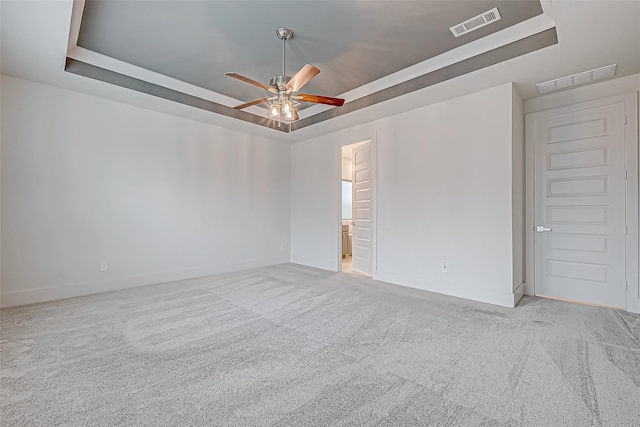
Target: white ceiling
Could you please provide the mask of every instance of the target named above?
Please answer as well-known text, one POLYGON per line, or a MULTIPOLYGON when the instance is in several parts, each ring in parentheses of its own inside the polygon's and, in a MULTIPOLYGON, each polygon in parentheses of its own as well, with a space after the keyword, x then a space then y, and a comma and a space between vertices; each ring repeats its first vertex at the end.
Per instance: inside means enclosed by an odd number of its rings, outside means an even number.
MULTIPOLYGON (((617 67, 616 78, 640 72, 640 1, 541 1, 545 14, 536 19, 486 36, 461 48, 469 51, 457 53, 468 57, 504 43, 512 38, 528 32, 532 34, 545 28, 556 27, 558 43, 424 88, 305 127, 289 134, 276 131, 229 117, 74 74, 64 71, 68 45, 73 2, 69 0, 59 1, 19 1, 3 0, 0 4, 1 28, 1 45, 0 70, 5 74, 184 117, 288 142, 298 141, 487 88, 513 81, 521 94, 526 99, 537 96, 534 85, 540 82, 615 63, 617 67)), ((415 64, 365 86, 370 93, 429 72, 431 64, 415 64)), ((321 113, 324 107, 314 106, 302 112, 311 115, 321 113)), ((346 94, 347 101, 358 99, 362 94, 346 94)), ((252 15, 245 19, 261 23, 261 17, 252 15)), ((228 106, 237 101, 227 95, 228 106)), ((305 53, 310 59, 314 54, 306 49, 305 53)), ((257 97, 263 96, 257 88, 257 97)))

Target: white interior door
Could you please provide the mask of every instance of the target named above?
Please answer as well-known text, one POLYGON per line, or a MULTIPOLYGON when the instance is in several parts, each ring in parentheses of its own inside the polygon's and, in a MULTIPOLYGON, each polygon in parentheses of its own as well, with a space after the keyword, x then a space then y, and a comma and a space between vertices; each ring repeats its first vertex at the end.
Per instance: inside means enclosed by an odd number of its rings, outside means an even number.
POLYGON ((626 183, 625 160, 625 104, 621 102, 584 110, 554 114, 554 109, 533 122, 535 150, 535 293, 539 295, 614 307, 625 308, 625 254, 626 223, 625 188, 626 183))
POLYGON ((354 148, 352 154, 352 163, 353 167, 352 172, 353 211, 352 234, 352 269, 368 274, 372 274, 372 177, 372 142, 367 142, 354 148))

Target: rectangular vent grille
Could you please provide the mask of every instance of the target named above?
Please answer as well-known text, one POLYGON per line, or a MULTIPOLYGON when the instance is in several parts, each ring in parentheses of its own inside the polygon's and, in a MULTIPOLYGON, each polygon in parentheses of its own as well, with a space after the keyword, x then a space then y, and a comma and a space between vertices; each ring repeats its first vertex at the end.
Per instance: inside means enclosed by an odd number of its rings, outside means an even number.
POLYGON ((612 77, 615 75, 616 67, 616 63, 608 66, 572 75, 541 83, 536 85, 539 93, 541 94, 584 84, 603 79, 612 77))
POLYGON ((452 26, 450 29, 454 36, 457 37, 467 33, 483 27, 489 24, 497 21, 501 19, 501 16, 497 8, 491 10, 477 16, 469 19, 463 23, 452 26))

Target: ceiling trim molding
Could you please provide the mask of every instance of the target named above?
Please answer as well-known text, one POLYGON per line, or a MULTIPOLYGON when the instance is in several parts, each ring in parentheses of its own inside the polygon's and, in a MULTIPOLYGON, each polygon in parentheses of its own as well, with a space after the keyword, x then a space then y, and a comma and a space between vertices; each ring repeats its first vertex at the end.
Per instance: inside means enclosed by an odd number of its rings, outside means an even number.
POLYGON ((420 76, 348 103, 339 109, 335 108, 292 123, 292 131, 352 112, 357 110, 407 94, 483 68, 497 64, 558 43, 556 29, 552 28, 542 32, 501 47, 420 76))
POLYGON ((289 132, 309 126, 400 96, 410 93, 477 70, 547 47, 557 44, 557 35, 555 27, 545 31, 451 65, 417 77, 347 103, 342 108, 334 108, 287 125, 278 126, 277 122, 266 117, 262 117, 196 96, 103 68, 68 57, 66 63, 65 70, 69 72, 123 87, 194 107, 284 132, 289 132))
POLYGON ((122 87, 204 110, 234 118, 259 125, 279 131, 286 132, 290 132, 290 127, 283 124, 280 126, 269 118, 262 117, 226 106, 206 99, 201 98, 179 91, 119 73, 71 58, 67 57, 65 67, 65 71, 93 79, 116 85, 122 87))

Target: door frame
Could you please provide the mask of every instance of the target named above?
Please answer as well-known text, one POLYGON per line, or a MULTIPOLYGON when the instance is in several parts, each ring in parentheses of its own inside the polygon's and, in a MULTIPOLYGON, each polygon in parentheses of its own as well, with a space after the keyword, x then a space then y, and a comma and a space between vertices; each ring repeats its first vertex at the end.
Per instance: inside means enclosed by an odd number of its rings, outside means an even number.
POLYGON ((526 114, 525 119, 525 229, 526 255, 526 283, 525 294, 535 296, 535 159, 534 120, 554 115, 563 114, 620 103, 624 102, 627 121, 625 128, 625 166, 627 171, 626 202, 627 233, 626 240, 626 277, 627 287, 625 297, 625 310, 640 314, 640 284, 638 274, 640 249, 639 245, 638 184, 639 179, 638 164, 638 91, 625 94, 598 99, 526 114))
MULTIPOLYGON (((345 146, 363 143, 367 142, 371 142, 372 169, 371 178, 371 200, 372 214, 371 239, 372 251, 371 255, 372 269, 372 278, 374 278, 377 271, 377 210, 377 150, 376 135, 355 141, 344 142, 338 145, 338 159, 340 167, 338 170, 338 175, 335 180, 339 189, 338 193, 339 199, 337 217, 338 218, 336 236, 338 237, 337 242, 337 267, 336 271, 342 272, 342 252, 341 248, 342 226, 342 191, 341 187, 342 177, 342 148, 345 146)), ((353 250, 353 242, 352 244, 352 252, 353 250)))

